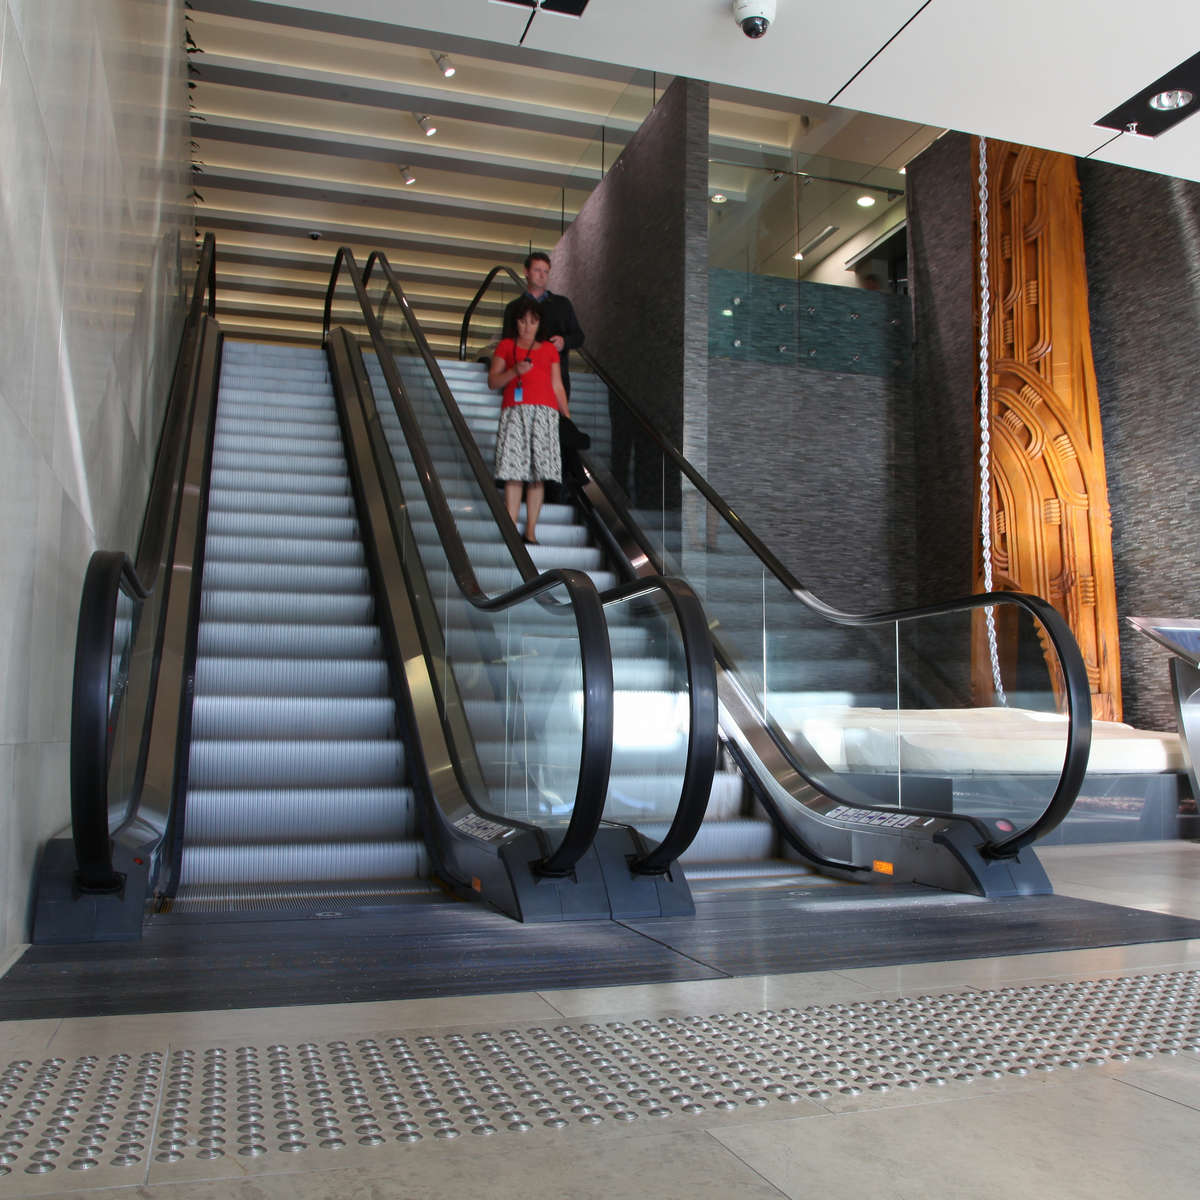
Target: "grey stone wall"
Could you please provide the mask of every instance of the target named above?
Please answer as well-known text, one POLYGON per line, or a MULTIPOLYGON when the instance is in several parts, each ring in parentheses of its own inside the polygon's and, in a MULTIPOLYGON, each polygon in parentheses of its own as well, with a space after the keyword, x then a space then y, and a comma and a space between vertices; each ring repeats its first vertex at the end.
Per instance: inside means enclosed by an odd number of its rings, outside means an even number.
POLYGON ((552 289, 571 297, 591 352, 627 393, 653 415, 660 427, 702 471, 708 442, 707 349, 707 187, 708 91, 705 83, 679 78, 672 83, 552 251, 552 289))
POLYGON ((1144 728, 1175 728, 1165 654, 1124 622, 1128 615, 1200 617, 1200 504, 1195 493, 1200 476, 1200 450, 1196 414, 1200 396, 1198 337, 1200 333, 1200 184, 1095 162, 1079 161, 1089 285, 1089 302, 1113 527, 1113 545, 1121 636, 1122 682, 1125 720, 1144 728))
POLYGON ((852 611, 876 610, 913 602, 912 514, 915 502, 912 469, 909 308, 907 298, 888 294, 714 269, 710 280, 709 392, 712 415, 708 479, 799 579, 827 602, 852 611))
POLYGON ((914 510, 914 569, 916 601, 926 604, 968 594, 972 589, 975 475, 977 348, 975 343, 974 202, 969 136, 954 132, 944 135, 908 166, 909 266, 914 342, 913 401, 913 469, 920 482, 914 510))

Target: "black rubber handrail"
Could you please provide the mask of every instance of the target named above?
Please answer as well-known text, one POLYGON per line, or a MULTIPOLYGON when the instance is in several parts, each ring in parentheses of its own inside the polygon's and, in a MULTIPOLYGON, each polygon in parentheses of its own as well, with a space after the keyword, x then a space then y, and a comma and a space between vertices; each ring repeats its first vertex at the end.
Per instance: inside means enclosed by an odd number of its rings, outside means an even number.
MULTIPOLYGON (((178 480, 178 450, 194 390, 194 374, 202 315, 215 313, 215 237, 210 233, 204 237, 186 315, 146 505, 146 515, 139 538, 136 565, 122 551, 95 551, 89 560, 82 589, 73 677, 70 764, 72 835, 76 858, 76 884, 82 893, 116 893, 122 890, 125 876, 114 870, 109 815, 108 776, 118 712, 110 703, 111 669, 118 596, 123 591, 139 605, 159 589, 165 547, 171 539, 177 507, 168 502, 178 480)), ((139 729, 138 770, 143 760, 145 729, 139 729)))
MULTIPOLYGON (((602 602, 594 583, 584 572, 560 568, 538 574, 535 570, 516 587, 496 596, 489 596, 478 581, 390 351, 367 295, 364 276, 348 246, 337 251, 326 296, 324 334, 328 341, 332 301, 342 269, 346 269, 360 303, 364 319, 455 582, 463 596, 475 607, 488 612, 502 611, 530 599, 542 597, 560 585, 566 592, 578 629, 583 679, 583 734, 576 795, 567 829, 556 848, 534 866, 538 873, 555 877, 567 875, 592 845, 601 822, 611 766, 613 719, 613 682, 611 652, 602 602)), ((488 817, 504 820, 489 810, 488 817)))
MULTIPOLYGON (((683 580, 658 574, 606 590, 602 595, 605 604, 615 604, 655 588, 665 596, 679 624, 689 683, 689 735, 679 804, 665 837, 650 851, 630 861, 634 873, 657 874, 664 872, 692 842, 704 819, 717 759, 719 715, 713 646, 703 608, 691 587, 683 580)), ((537 577, 537 568, 502 504, 476 441, 459 408, 398 279, 382 251, 371 254, 364 272, 364 287, 376 262, 384 273, 388 288, 403 314, 432 379, 441 404, 519 572, 527 579, 537 577)), ((332 294, 328 294, 325 323, 328 328, 332 294)))
POLYGON ((120 594, 124 592, 136 605, 150 594, 130 559, 121 551, 96 551, 89 560, 82 590, 76 640, 72 701, 70 773, 72 832, 77 864, 76 883, 82 893, 110 893, 120 891, 124 878, 113 869, 107 802, 107 780, 111 751, 113 638, 120 594))
MULTIPOLYGON (((1016 592, 981 593, 936 604, 880 613, 858 614, 842 612, 822 602, 793 575, 685 457, 664 436, 589 353, 582 348, 575 351, 659 449, 669 459, 776 579, 805 605, 837 625, 868 627, 1006 604, 1022 607, 1041 622, 1059 658, 1068 713, 1067 748, 1059 781, 1048 804, 1039 817, 1027 827, 1002 840, 989 840, 983 848, 986 857, 1009 858, 1057 827, 1070 811, 1086 773, 1091 741, 1091 698, 1085 663, 1067 622, 1049 603, 1033 595, 1016 592)), ((460 330, 459 360, 465 360, 471 315, 496 276, 504 272, 517 287, 524 288, 523 280, 508 266, 492 267, 469 304, 460 330)))

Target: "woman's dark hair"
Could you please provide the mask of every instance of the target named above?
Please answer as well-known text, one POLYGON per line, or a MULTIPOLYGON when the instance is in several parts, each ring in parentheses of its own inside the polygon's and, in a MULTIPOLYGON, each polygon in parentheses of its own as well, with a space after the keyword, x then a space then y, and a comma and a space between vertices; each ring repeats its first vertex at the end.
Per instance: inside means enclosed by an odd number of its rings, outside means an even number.
MULTIPOLYGON (((539 335, 543 313, 541 304, 528 294, 524 294, 514 302, 511 313, 513 336, 516 337, 517 324, 522 317, 531 313, 537 316, 539 321, 539 335)), ((535 340, 542 340, 536 333, 535 340)))

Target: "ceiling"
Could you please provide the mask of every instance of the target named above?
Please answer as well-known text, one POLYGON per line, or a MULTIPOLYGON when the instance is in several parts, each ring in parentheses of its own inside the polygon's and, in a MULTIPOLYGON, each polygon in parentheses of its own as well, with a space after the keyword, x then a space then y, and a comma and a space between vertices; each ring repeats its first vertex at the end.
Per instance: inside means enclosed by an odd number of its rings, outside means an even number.
POLYGON ((456 347, 460 315, 486 270, 497 262, 517 263, 530 245, 549 249, 676 72, 711 80, 711 185, 731 202, 713 214, 714 263, 844 282, 844 261, 904 219, 902 166, 948 126, 1200 179, 1200 121, 1186 121, 1155 141, 1112 134, 1089 123, 1174 65, 1184 46, 1200 45, 1200 4, 1161 0, 1154 11, 1178 17, 1170 37, 1117 27, 1126 6, 1106 0, 1007 0, 1001 28, 979 28, 979 5, 950 0, 841 0, 837 5, 781 0, 773 27, 759 42, 741 36, 724 0, 591 0, 581 19, 567 18, 486 0, 349 0, 272 4, 251 0, 191 0, 192 63, 198 228, 217 237, 219 314, 227 331, 262 338, 314 340, 335 247, 386 250, 436 347, 456 347), (840 232, 798 266, 791 253, 832 223, 840 232), (879 203, 868 212, 855 207, 858 190, 827 178, 866 184, 879 203), (457 74, 444 79, 433 53, 449 53, 457 74), (429 138, 418 125, 417 116, 430 116, 438 131, 429 138))

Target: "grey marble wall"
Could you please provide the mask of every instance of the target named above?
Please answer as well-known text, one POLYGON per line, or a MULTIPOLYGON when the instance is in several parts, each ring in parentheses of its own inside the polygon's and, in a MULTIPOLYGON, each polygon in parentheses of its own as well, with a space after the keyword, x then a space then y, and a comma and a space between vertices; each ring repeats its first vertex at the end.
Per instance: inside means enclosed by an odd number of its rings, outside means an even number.
POLYGON ((806 586, 826 602, 849 611, 875 611, 912 603, 912 528, 913 492, 910 397, 907 380, 824 371, 784 364, 764 364, 714 357, 710 363, 711 431, 708 477, 732 507, 806 586))
POLYGON ((1168 656, 1125 623, 1128 615, 1200 617, 1200 440, 1196 413, 1200 400, 1197 341, 1200 330, 1200 184, 1084 160, 1079 161, 1089 288, 1089 302, 1113 527, 1113 545, 1121 635, 1122 680, 1125 720, 1145 728, 1175 727, 1167 673, 1168 656))
POLYGON ((828 602, 852 611, 876 610, 907 603, 913 592, 912 516, 914 505, 909 304, 904 296, 715 269, 710 278, 709 393, 711 414, 707 477, 801 581, 828 602))
POLYGON ((916 600, 925 604, 968 594, 972 589, 973 549, 977 535, 974 527, 977 349, 975 342, 974 205, 969 136, 949 132, 908 165, 906 177, 909 212, 909 267, 914 336, 913 421, 914 472, 920 481, 914 512, 914 555, 916 600))
POLYGON ((0 806, 0 948, 23 940, 31 872, 38 846, 68 822, 68 750, 71 674, 80 585, 89 554, 96 547, 134 548, 180 319, 181 258, 192 259, 182 5, 174 0, 4 0, 0 5, 0 262, 5 263, 5 303, 0 313, 0 532, 0 806))
POLYGON ((707 203, 708 94, 705 83, 679 78, 672 83, 552 251, 551 289, 570 296, 585 332, 587 346, 621 386, 650 413, 696 465, 703 469, 708 440, 707 315, 708 294, 707 203))

